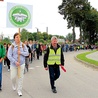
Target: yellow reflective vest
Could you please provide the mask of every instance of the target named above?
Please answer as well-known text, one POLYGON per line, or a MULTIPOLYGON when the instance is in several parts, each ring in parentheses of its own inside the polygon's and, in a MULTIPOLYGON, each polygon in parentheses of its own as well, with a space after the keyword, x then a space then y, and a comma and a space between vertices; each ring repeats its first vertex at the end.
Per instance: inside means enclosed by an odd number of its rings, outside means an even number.
POLYGON ((61 48, 58 48, 56 52, 56 54, 54 50, 49 48, 49 50, 50 50, 48 59, 47 64, 50 65, 54 65, 56 63, 58 65, 62 64, 61 63, 61 48))

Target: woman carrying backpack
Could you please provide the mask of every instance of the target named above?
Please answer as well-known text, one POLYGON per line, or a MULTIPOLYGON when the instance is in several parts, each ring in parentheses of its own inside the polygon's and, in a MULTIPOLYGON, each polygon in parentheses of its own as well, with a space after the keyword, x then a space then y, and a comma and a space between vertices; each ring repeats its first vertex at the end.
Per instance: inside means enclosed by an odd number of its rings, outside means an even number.
POLYGON ((23 79, 24 75, 25 61, 25 57, 29 55, 28 50, 25 44, 23 44, 20 40, 20 34, 19 33, 15 33, 14 36, 14 41, 10 47, 9 47, 7 56, 8 56, 9 61, 10 59, 10 70, 11 74, 12 86, 13 90, 16 90, 16 86, 17 88, 17 92, 19 96, 22 96, 22 91, 23 79), (18 74, 18 72, 17 74, 18 70, 20 72, 19 75, 19 77, 18 74), (17 75, 18 77, 18 79, 16 79, 17 77, 17 75), (21 59, 18 58, 19 56, 20 58, 21 59), (20 68, 19 70, 17 69, 20 68), (17 82, 17 86, 16 84, 17 82), (19 81, 16 81, 17 80, 19 81))

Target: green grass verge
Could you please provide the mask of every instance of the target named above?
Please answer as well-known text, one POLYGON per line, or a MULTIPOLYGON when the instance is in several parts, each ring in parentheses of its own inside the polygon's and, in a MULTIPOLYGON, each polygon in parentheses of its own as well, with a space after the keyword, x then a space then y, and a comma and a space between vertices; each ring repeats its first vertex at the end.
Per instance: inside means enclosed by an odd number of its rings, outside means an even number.
POLYGON ((96 50, 88 52, 87 52, 80 54, 79 53, 76 57, 81 60, 87 62, 91 64, 93 64, 97 66, 98 66, 98 61, 93 60, 86 57, 86 55, 90 54, 94 52, 96 52, 96 50))

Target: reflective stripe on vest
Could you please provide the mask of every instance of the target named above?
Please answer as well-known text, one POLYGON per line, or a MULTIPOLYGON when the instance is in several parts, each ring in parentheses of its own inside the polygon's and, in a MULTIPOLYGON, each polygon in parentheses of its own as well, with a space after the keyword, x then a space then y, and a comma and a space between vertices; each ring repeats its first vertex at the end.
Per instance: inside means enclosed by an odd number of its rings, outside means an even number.
POLYGON ((61 48, 58 48, 55 55, 55 51, 54 50, 49 48, 50 50, 48 59, 47 64, 50 65, 54 65, 55 63, 59 65, 60 63, 61 65, 61 48))
POLYGON ((38 48, 38 43, 36 46, 37 50, 38 48))

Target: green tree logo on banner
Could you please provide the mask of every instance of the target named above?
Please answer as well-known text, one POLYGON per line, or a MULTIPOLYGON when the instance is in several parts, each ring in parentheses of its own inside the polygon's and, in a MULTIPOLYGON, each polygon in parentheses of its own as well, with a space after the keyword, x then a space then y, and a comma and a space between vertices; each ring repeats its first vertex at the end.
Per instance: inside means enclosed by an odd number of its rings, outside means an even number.
POLYGON ((12 24, 17 27, 24 27, 29 24, 31 17, 29 10, 23 6, 17 5, 19 6, 15 6, 10 10, 9 15, 9 19, 12 24))

